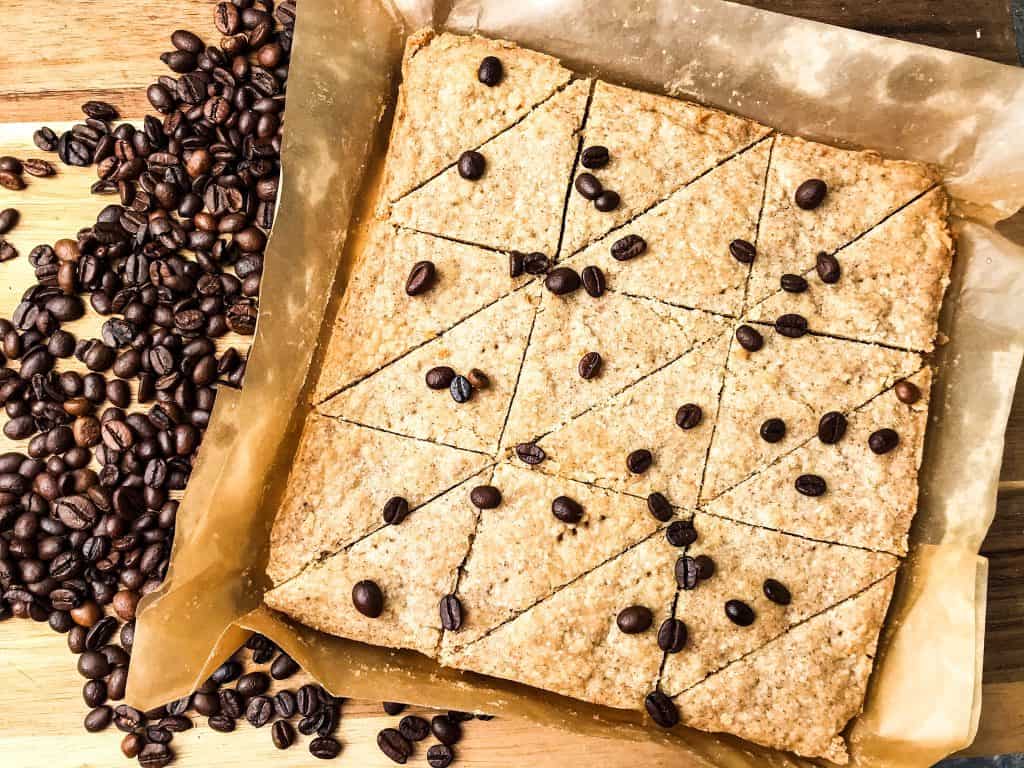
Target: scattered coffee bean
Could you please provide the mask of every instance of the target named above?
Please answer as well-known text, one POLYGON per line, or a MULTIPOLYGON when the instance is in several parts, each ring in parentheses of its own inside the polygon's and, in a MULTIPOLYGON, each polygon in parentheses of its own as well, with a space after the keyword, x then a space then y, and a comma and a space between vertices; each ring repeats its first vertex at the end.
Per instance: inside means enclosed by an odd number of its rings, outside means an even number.
POLYGON ((783 336, 791 338, 799 338, 806 334, 808 326, 807 320, 802 315, 790 313, 779 316, 775 322, 775 329, 777 333, 783 336))
POLYGON ((428 388, 436 390, 448 389, 456 375, 454 370, 447 366, 438 366, 428 370, 425 377, 428 388))
POLYGON ((765 441, 769 443, 776 443, 782 440, 786 433, 786 426, 784 421, 779 418, 769 418, 762 423, 759 430, 760 437, 765 441))
POLYGON ((744 324, 738 327, 735 333, 735 337, 742 348, 749 352, 754 352, 758 351, 763 347, 764 341, 762 334, 751 326, 744 324))
POLYGON ((266 725, 272 718, 274 713, 273 702, 268 696, 262 695, 257 695, 250 699, 247 704, 246 711, 246 719, 253 727, 260 728, 266 725))
POLYGON ((615 192, 611 190, 604 190, 594 201, 594 205, 597 210, 601 212, 610 212, 618 208, 620 201, 620 196, 615 192))
POLYGON ((701 423, 703 414, 701 407, 693 403, 687 403, 679 407, 676 413, 675 418, 677 426, 685 430, 689 430, 695 428, 701 423))
POLYGON ((527 465, 534 466, 539 464, 545 460, 546 454, 544 450, 534 443, 525 442, 517 444, 515 451, 518 458, 527 465))
POLYGON ((281 718, 288 719, 294 716, 297 711, 297 703, 295 694, 287 689, 282 689, 277 692, 274 697, 274 709, 277 716, 281 718))
POLYGON ((819 252, 816 258, 816 269, 819 276, 823 283, 829 284, 833 284, 839 281, 841 274, 841 268, 836 256, 823 252, 819 252))
POLYGON ((841 413, 834 410, 823 415, 819 421, 818 430, 818 436, 820 441, 825 444, 836 444, 842 439, 846 432, 847 426, 847 418, 841 413))
POLYGON ((385 504, 383 510, 383 519, 386 524, 393 525, 398 525, 406 518, 410 511, 408 501, 401 497, 396 496, 390 498, 385 504))
POLYGON ((578 365, 578 373, 581 378, 588 380, 597 377, 601 369, 602 363, 602 359, 600 354, 596 352, 587 352, 581 359, 578 365))
POLYGON ((602 168, 609 162, 610 156, 608 149, 605 146, 596 145, 585 148, 582 152, 580 162, 584 167, 592 170, 602 168))
POLYGON ((453 594, 449 594, 441 599, 439 606, 442 627, 448 631, 457 631, 461 628, 463 619, 462 606, 457 596, 453 594))
POLYGON ((643 606, 635 605, 626 608, 619 612, 616 621, 619 630, 626 634, 636 634, 641 633, 649 629, 653 622, 653 615, 650 609, 643 606))
POLYGON ((736 239, 729 244, 729 252, 737 261, 743 264, 752 264, 756 256, 756 247, 746 240, 736 239))
POLYGON ((89 712, 85 718, 84 723, 85 730, 91 733, 104 730, 111 724, 113 717, 113 710, 108 706, 97 706, 89 712))
POLYGON ((432 288, 435 282, 436 276, 436 269, 433 263, 429 261, 419 261, 413 267, 406 281, 405 290, 408 296, 417 296, 426 292, 432 288))
POLYGON ((397 730, 392 728, 388 728, 379 732, 377 736, 377 743, 380 750, 389 758, 396 763, 401 764, 405 764, 412 753, 412 746, 408 740, 397 730))
POLYGON ((921 391, 914 383, 906 380, 900 380, 895 384, 894 389, 896 395, 899 401, 907 405, 911 405, 919 401, 921 397, 921 391))
POLYGON ((797 477, 795 484, 796 490, 803 495, 811 497, 815 497, 823 495, 827 489, 827 485, 824 479, 818 475, 810 474, 804 474, 797 477))
POLYGON ((462 153, 458 160, 458 171, 461 177, 468 180, 477 180, 482 177, 485 171, 486 164, 484 156, 476 151, 470 150, 462 153))
POLYGON ((730 599, 725 604, 725 612, 730 621, 740 626, 749 626, 755 621, 755 614, 752 608, 742 601, 735 599, 730 599))
POLYGON ((110 673, 111 668, 107 660, 103 654, 97 651, 85 651, 79 657, 77 666, 79 674, 90 680, 103 678, 110 673))
POLYGON ((207 724, 212 730, 223 733, 228 733, 233 732, 236 728, 236 719, 225 715, 218 714, 207 717, 207 724))
POLYGON ((665 535, 669 544, 676 547, 685 547, 695 542, 698 538, 696 530, 691 520, 673 521, 666 529, 665 535))
POLYGON ((167 745, 154 743, 148 743, 142 749, 137 759, 142 768, 163 768, 171 763, 174 758, 174 753, 167 745))
POLYGON ((781 289, 789 293, 802 293, 807 290, 808 284, 805 278, 799 275, 793 274, 783 274, 780 280, 781 289))
POLYGON ((523 275, 525 271, 525 254, 514 251, 509 253, 509 277, 514 278, 519 277, 523 275))
POLYGON ((869 437, 868 444, 873 453, 880 455, 887 453, 896 448, 899 442, 899 436, 897 432, 890 428, 883 428, 872 433, 869 437))
POLYGON ((9 261, 15 258, 19 255, 17 249, 9 242, 1 238, 0 239, 0 262, 4 262, 9 261))
POLYGON ((645 449, 638 449, 631 452, 627 457, 626 464, 629 471, 634 474, 641 474, 647 471, 653 463, 653 456, 649 450, 645 449))
POLYGON ((310 754, 318 759, 327 760, 336 758, 341 753, 341 745, 338 740, 330 736, 319 736, 310 742, 309 749, 310 754))
POLYGON ((603 192, 603 188, 601 184, 595 176, 585 172, 578 175, 575 180, 574 185, 578 193, 586 199, 593 201, 603 192))
POLYGON ((265 673, 258 671, 254 671, 245 674, 240 677, 236 684, 236 689, 239 694, 247 698, 265 693, 270 688, 270 679, 265 673))
POLYGON ((362 580, 355 584, 352 591, 352 599, 354 607, 362 614, 370 618, 378 618, 383 611, 383 595, 378 585, 370 580, 362 580))
POLYGON ((550 268, 550 260, 545 254, 538 252, 532 252, 524 255, 524 269, 527 274, 538 276, 542 274, 546 274, 550 268))
POLYGON ((501 62, 496 56, 487 56, 481 62, 478 69, 478 80, 483 84, 490 87, 497 86, 501 81, 503 77, 503 67, 501 62))
POLYGON ((794 200, 798 207, 805 210, 811 210, 817 208, 823 201, 827 193, 827 185, 825 181, 818 179, 807 179, 798 186, 794 196, 794 200))
POLYGON ((597 266, 586 266, 581 273, 581 281, 586 292, 592 297, 596 298, 602 296, 606 289, 606 284, 603 272, 597 266))
POLYGON ((647 695, 644 702, 647 713, 658 726, 668 729, 673 727, 679 723, 679 715, 678 710, 673 700, 661 691, 655 690, 647 695))
POLYGON ((403 712, 407 708, 406 704, 398 702, 386 702, 382 702, 382 707, 385 713, 391 716, 395 716, 403 712))
POLYGON ((579 276, 572 268, 566 267, 559 267, 550 271, 545 279, 545 287, 552 293, 556 295, 565 295, 576 291, 581 285, 581 280, 579 276))
POLYGON ((32 158, 23 161, 24 172, 31 176, 42 178, 53 177, 56 173, 56 169, 53 164, 48 161, 41 159, 32 158))
POLYGON ((470 499, 473 505, 480 509, 494 509, 500 505, 502 498, 500 490, 493 486, 487 485, 481 485, 473 488, 470 493, 470 499))
POLYGON ((398 730, 408 741, 415 742, 421 741, 430 735, 430 724, 424 718, 414 715, 407 715, 401 719, 398 730))
POLYGON ((287 654, 282 651, 275 659, 270 668, 270 673, 272 678, 279 681, 287 679, 296 674, 299 670, 299 665, 287 654))
POLYGON ((122 740, 120 745, 122 753, 127 759, 132 759, 138 756, 142 749, 145 743, 142 737, 137 734, 126 734, 122 740))
POLYGON ((274 746, 280 750, 288 749, 295 742, 295 732, 293 726, 286 720, 282 719, 275 722, 272 727, 271 733, 274 746))
POLYGON ((699 579, 697 567, 695 559, 687 555, 683 555, 677 559, 675 566, 675 577, 678 585, 681 589, 688 590, 696 589, 699 579))
POLYGON ((3 235, 11 231, 18 223, 20 215, 16 209, 8 208, 0 211, 0 235, 3 235))
POLYGON ((449 386, 449 390, 452 398, 455 402, 461 404, 470 400, 472 396, 473 390, 472 386, 467 378, 458 374, 452 380, 449 386))
POLYGON ((445 715, 436 715, 431 720, 431 730, 435 738, 443 744, 451 746, 457 743, 462 738, 462 730, 460 724, 455 720, 445 715))
POLYGON ((33 135, 33 141, 39 149, 49 152, 56 151, 58 143, 58 138, 54 131, 46 126, 37 130, 33 135))
POLYGON ((484 372, 477 368, 472 368, 466 375, 466 376, 474 390, 484 390, 489 388, 491 383, 489 378, 484 372))
POLYGON ((697 578, 701 580, 706 580, 711 578, 715 572, 715 564, 712 558, 704 553, 694 558, 694 563, 696 568, 697 578))
POLYGON ((763 591, 765 596, 771 601, 780 605, 789 605, 791 601, 791 595, 788 589, 778 581, 769 577, 763 584, 763 591))
POLYGON ((673 512, 672 506, 666 497, 662 494, 658 492, 653 492, 647 498, 647 506, 649 511, 654 518, 661 522, 666 522, 671 519, 673 512))
POLYGON ((5 170, 0 170, 0 186, 10 191, 19 191, 24 189, 26 185, 20 173, 17 173, 5 170))
POLYGON ((658 646, 664 652, 673 654, 682 651, 686 644, 688 635, 686 625, 682 620, 674 618, 668 618, 661 625, 658 632, 658 646))
POLYGON ((575 500, 566 496, 558 496, 552 503, 552 512, 555 517, 563 523, 572 524, 576 524, 582 519, 584 512, 583 507, 575 500))
POLYGON ((615 241, 611 247, 611 254, 613 258, 619 261, 627 261, 635 258, 646 252, 647 248, 647 243, 643 238, 635 234, 631 234, 623 237, 615 241))
POLYGON ((427 752, 427 762, 430 768, 447 768, 455 760, 455 754, 451 747, 445 744, 435 744, 430 747, 427 752))

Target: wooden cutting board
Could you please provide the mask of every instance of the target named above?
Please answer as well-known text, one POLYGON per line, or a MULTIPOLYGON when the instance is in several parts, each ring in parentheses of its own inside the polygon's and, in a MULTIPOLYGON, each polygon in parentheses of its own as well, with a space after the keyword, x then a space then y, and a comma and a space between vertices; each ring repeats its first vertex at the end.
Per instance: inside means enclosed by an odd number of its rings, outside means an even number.
MULTIPOLYGON (((212 21, 213 0, 4 0, 0 52, 0 155, 42 156, 31 143, 32 132, 44 122, 59 131, 61 122, 81 119, 78 105, 90 98, 109 100, 130 120, 146 114, 145 87, 165 70, 157 59, 175 28, 185 28, 215 38, 212 21)), ((118 751, 119 731, 86 735, 80 725, 86 711, 80 695, 82 683, 63 637, 29 621, 0 622, 0 764, 14 768, 61 768, 124 765, 118 751)), ((1021 393, 1008 431, 998 516, 984 551, 991 559, 982 728, 971 754, 991 754, 1024 750, 1024 397, 1021 393)), ((1007 0, 866 0, 848 5, 824 0, 760 0, 759 6, 1016 63, 1016 54, 1007 0)), ((613 768, 626 765, 679 766, 678 757, 661 748, 574 737, 510 720, 467 723, 465 740, 457 746, 460 766, 561 766, 585 756, 588 763, 613 768)), ((30 179, 30 186, 19 194, 0 189, 0 208, 15 207, 22 211, 22 224, 8 237, 22 253, 21 258, 0 265, 0 316, 8 316, 32 279, 26 255, 34 245, 70 235, 90 224, 104 201, 87 193, 95 170, 61 167, 56 179, 30 179)), ((283 754, 272 747, 268 728, 261 733, 243 723, 234 735, 221 735, 201 726, 173 739, 182 766, 312 765, 305 738, 283 754)), ((394 765, 375 747, 376 732, 397 723, 374 702, 349 702, 344 708, 339 736, 345 746, 338 765, 378 768, 394 765)), ((72 326, 76 332, 98 336, 99 318, 87 317, 72 326)), ((423 744, 410 764, 425 765, 423 744)), ((244 347, 245 339, 228 337, 224 343, 244 347)), ((0 435, 0 451, 10 449, 0 435)))

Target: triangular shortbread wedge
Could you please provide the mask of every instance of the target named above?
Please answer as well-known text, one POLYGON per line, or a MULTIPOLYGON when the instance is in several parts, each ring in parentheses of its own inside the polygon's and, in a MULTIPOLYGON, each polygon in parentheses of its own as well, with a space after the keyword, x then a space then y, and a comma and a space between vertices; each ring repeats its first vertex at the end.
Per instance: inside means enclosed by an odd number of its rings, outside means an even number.
POLYGON ((747 302, 756 303, 777 290, 783 273, 802 274, 815 265, 817 252, 831 253, 865 232, 936 183, 936 178, 930 169, 917 163, 884 159, 875 152, 845 150, 792 137, 778 136, 773 147, 756 257, 752 269, 747 302), (801 184, 811 178, 826 182, 828 192, 818 207, 806 211, 795 204, 794 195, 801 184))
POLYGON ((691 508, 696 504, 700 481, 717 413, 730 337, 728 331, 708 341, 656 372, 538 441, 548 457, 540 466, 541 470, 623 492, 646 496, 653 492, 663 493, 674 506, 691 508), (625 457, 637 447, 646 447, 653 455, 653 464, 644 474, 633 474, 627 469, 625 457), (695 405, 702 411, 699 423, 684 429, 677 424, 677 413, 683 405, 695 405))
POLYGON ((947 225, 948 199, 943 188, 936 188, 893 215, 861 238, 842 248, 834 254, 840 265, 841 275, 837 282, 829 284, 822 281, 816 269, 810 268, 803 274, 809 287, 799 294, 780 290, 749 310, 747 314, 754 319, 772 322, 780 315, 794 313, 803 315, 812 331, 901 347, 927 351, 933 349, 939 309, 949 279, 952 251, 952 239, 947 225))
POLYGON ((644 695, 653 689, 657 678, 662 655, 656 640, 658 628, 668 615, 674 590, 672 563, 676 555, 661 536, 654 536, 592 571, 477 642, 454 652, 444 648, 441 661, 446 664, 516 681, 602 705, 626 709, 642 708, 644 695), (636 634, 624 634, 616 624, 617 613, 630 606, 646 606, 654 616, 650 629, 636 634))
POLYGON ((890 388, 850 414, 846 434, 838 443, 825 445, 815 436, 772 465, 705 505, 707 512, 816 539, 904 554, 907 549, 907 534, 917 506, 917 479, 927 422, 931 369, 925 368, 907 380, 917 386, 923 395, 915 404, 902 403, 890 388), (895 429, 900 442, 894 449, 881 455, 875 454, 867 445, 871 434, 880 429, 895 429), (794 487, 796 477, 813 473, 825 479, 828 490, 818 498, 801 495, 794 487))
POLYGON ((475 148, 516 123, 570 80, 572 74, 552 57, 520 48, 510 42, 421 30, 408 38, 403 64, 403 86, 400 92, 390 144, 385 191, 386 199, 393 201, 455 163, 462 151, 475 148), (503 76, 498 86, 488 86, 479 81, 477 73, 483 58, 495 56, 502 62, 503 76))
POLYGON ((377 645, 414 649, 428 655, 435 655, 441 632, 439 601, 454 588, 459 566, 469 546, 477 515, 469 499, 470 487, 477 481, 469 480, 415 510, 401 524, 385 526, 321 562, 312 565, 265 595, 267 605, 321 631, 377 645), (384 612, 374 620, 365 616, 354 607, 351 596, 354 585, 365 579, 373 580, 384 594, 384 612))
POLYGON ((465 612, 465 623, 458 632, 445 633, 444 646, 448 651, 471 642, 569 582, 658 530, 659 523, 649 513, 645 501, 507 464, 499 464, 491 483, 502 492, 502 502, 497 508, 482 511, 476 536, 459 585, 459 596, 465 612), (576 524, 564 522, 553 515, 552 502, 561 495, 573 500, 583 507, 583 516, 576 524))
POLYGON ((809 757, 821 757, 839 764, 847 764, 848 754, 841 733, 849 721, 861 712, 879 635, 896 579, 892 574, 858 596, 808 620, 752 654, 694 686, 676 699, 682 723, 702 730, 732 733, 752 742, 809 757))
POLYGON ((714 574, 691 589, 680 589, 674 614, 688 625, 689 635, 686 647, 681 652, 667 655, 660 687, 673 696, 787 631, 790 627, 852 596, 898 568, 899 561, 894 555, 824 543, 697 513, 693 522, 699 539, 686 550, 689 557, 708 556, 714 561, 714 574), (756 619, 748 626, 738 626, 727 617, 724 606, 728 600, 740 600, 752 609, 756 619), (763 587, 767 579, 773 579, 789 590, 791 601, 787 606, 769 600, 763 587))
POLYGON ((450 168, 434 179, 394 203, 391 212, 393 222, 409 228, 502 249, 542 252, 553 257, 559 241, 566 192, 579 143, 578 133, 583 117, 590 86, 590 81, 578 81, 571 84, 529 114, 522 122, 479 147, 486 165, 482 177, 472 181, 462 177, 457 167, 450 168))
POLYGON ((336 318, 314 397, 314 402, 320 402, 347 386, 438 335, 474 312, 492 303, 528 281, 530 276, 510 278, 507 255, 382 224, 376 227, 371 244, 353 275, 336 318), (434 286, 424 294, 409 297, 404 287, 413 265, 422 261, 431 261, 436 271, 434 286))
POLYGON ((794 338, 784 337, 769 327, 761 326, 765 346, 754 352, 748 352, 737 343, 733 343, 715 434, 709 454, 702 497, 707 502, 764 467, 817 433, 820 418, 832 411, 847 412, 861 405, 899 380, 917 372, 923 363, 917 354, 867 344, 811 335, 794 338), (783 419, 786 435, 776 442, 769 442, 760 435, 761 425, 768 419, 783 419))
POLYGON ((512 445, 541 436, 671 362, 700 343, 722 333, 730 322, 716 315, 676 307, 657 301, 608 292, 595 299, 580 289, 565 297, 546 292, 542 300, 505 433, 504 445, 512 445), (591 352, 600 354, 603 362, 597 376, 586 380, 577 370, 582 357, 591 352))
POLYGON ((535 312, 538 290, 525 288, 504 298, 453 327, 438 337, 322 404, 319 409, 326 414, 405 435, 490 454, 494 454, 515 387, 535 312), (456 403, 448 389, 432 390, 425 383, 426 372, 437 366, 447 366, 463 377, 475 367, 489 378, 489 386, 474 391, 468 402, 456 403))
POLYGON ((487 456, 402 437, 324 417, 314 413, 309 416, 293 463, 286 490, 272 531, 268 572, 274 583, 280 583, 293 575, 308 563, 326 553, 335 551, 383 525, 382 512, 386 501, 394 496, 404 497, 414 509, 484 468, 490 462, 487 456))
POLYGON ((769 133, 769 128, 750 121, 689 102, 620 87, 597 81, 584 132, 584 147, 601 146, 608 148, 608 164, 598 169, 577 168, 577 172, 591 172, 605 188, 617 192, 621 199, 619 206, 611 212, 599 212, 592 202, 573 190, 569 200, 562 254, 572 254, 649 208, 698 176, 769 133))
POLYGON ((701 309, 739 315, 749 267, 730 256, 730 243, 738 239, 754 243, 771 143, 769 139, 718 166, 626 225, 589 246, 571 260, 577 266, 595 265, 603 271, 610 289, 701 309), (645 254, 627 261, 616 261, 611 254, 613 243, 627 235, 641 236, 647 244, 645 254))

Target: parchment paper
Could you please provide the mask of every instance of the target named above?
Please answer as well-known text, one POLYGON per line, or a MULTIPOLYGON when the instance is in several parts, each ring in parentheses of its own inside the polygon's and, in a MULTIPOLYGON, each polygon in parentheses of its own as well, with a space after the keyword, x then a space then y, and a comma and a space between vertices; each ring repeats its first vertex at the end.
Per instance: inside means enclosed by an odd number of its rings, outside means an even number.
POLYGON ((405 35, 425 23, 506 38, 560 57, 577 71, 649 90, 686 96, 806 137, 939 164, 958 203, 958 255, 940 326, 952 341, 940 348, 921 483, 921 504, 863 715, 849 729, 853 764, 865 766, 924 766, 972 742, 979 718, 987 563, 976 554, 993 516, 1003 437, 1024 347, 1024 249, 998 234, 992 225, 1024 206, 1024 71, 975 59, 712 0, 516 0, 458 0, 452 9, 418 0, 382 5, 376 0, 303 0, 290 79, 281 207, 268 250, 259 325, 243 391, 222 391, 180 513, 171 568, 162 590, 142 601, 127 698, 144 709, 190 692, 252 629, 272 637, 335 693, 522 717, 581 733, 616 738, 666 741, 678 747, 681 764, 726 766, 807 765, 805 761, 736 741, 682 728, 660 732, 635 713, 596 707, 504 681, 448 670, 415 653, 390 651, 320 634, 261 608, 269 531, 303 418, 309 370, 315 367, 318 341, 360 250, 362 216, 372 209, 405 35))

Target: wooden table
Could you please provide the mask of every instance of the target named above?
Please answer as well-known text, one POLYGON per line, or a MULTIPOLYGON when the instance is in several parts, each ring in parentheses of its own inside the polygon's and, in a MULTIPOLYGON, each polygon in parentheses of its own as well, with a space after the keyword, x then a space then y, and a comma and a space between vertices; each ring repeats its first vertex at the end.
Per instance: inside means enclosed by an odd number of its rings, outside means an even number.
MULTIPOLYGON (((145 87, 164 70, 157 57, 175 28, 187 28, 215 38, 210 0, 5 0, 2 13, 5 36, 0 53, 0 155, 39 156, 30 139, 37 125, 80 119, 78 105, 89 97, 110 100, 131 120, 146 114, 145 87)), ((43 625, 11 620, 0 624, 0 764, 14 768, 119 765, 117 730, 90 736, 79 727, 86 710, 80 698, 81 683, 63 639, 43 625)), ((982 728, 972 754, 991 754, 1024 749, 1024 390, 1021 386, 1008 431, 998 516, 983 550, 990 558, 989 608, 982 728)), ((1007 63, 1018 62, 1007 0, 862 0, 848 4, 823 0, 758 0, 762 7, 966 52, 1007 63)), ((461 766, 560 766, 584 754, 588 763, 605 766, 676 765, 679 761, 657 747, 624 746, 608 740, 574 738, 509 720, 470 723, 458 749, 461 766)), ((87 194, 95 171, 62 167, 57 178, 36 180, 21 194, 0 190, 0 209, 13 205, 22 211, 22 223, 9 238, 22 252, 22 258, 0 265, 0 315, 8 316, 33 277, 25 256, 32 246, 66 236, 91 223, 102 201, 87 194)), ((259 733, 244 724, 236 734, 226 737, 201 726, 174 739, 183 766, 246 766, 274 759, 276 767, 309 765, 312 761, 303 743, 282 754, 273 749, 268 732, 259 733)), ((340 737, 345 744, 341 765, 375 768, 392 765, 375 747, 375 733, 396 721, 382 714, 378 703, 349 702, 344 709, 340 737)), ((96 334, 100 322, 88 317, 76 323, 75 331, 96 334)), ((425 764, 421 749, 414 762, 425 764)))

